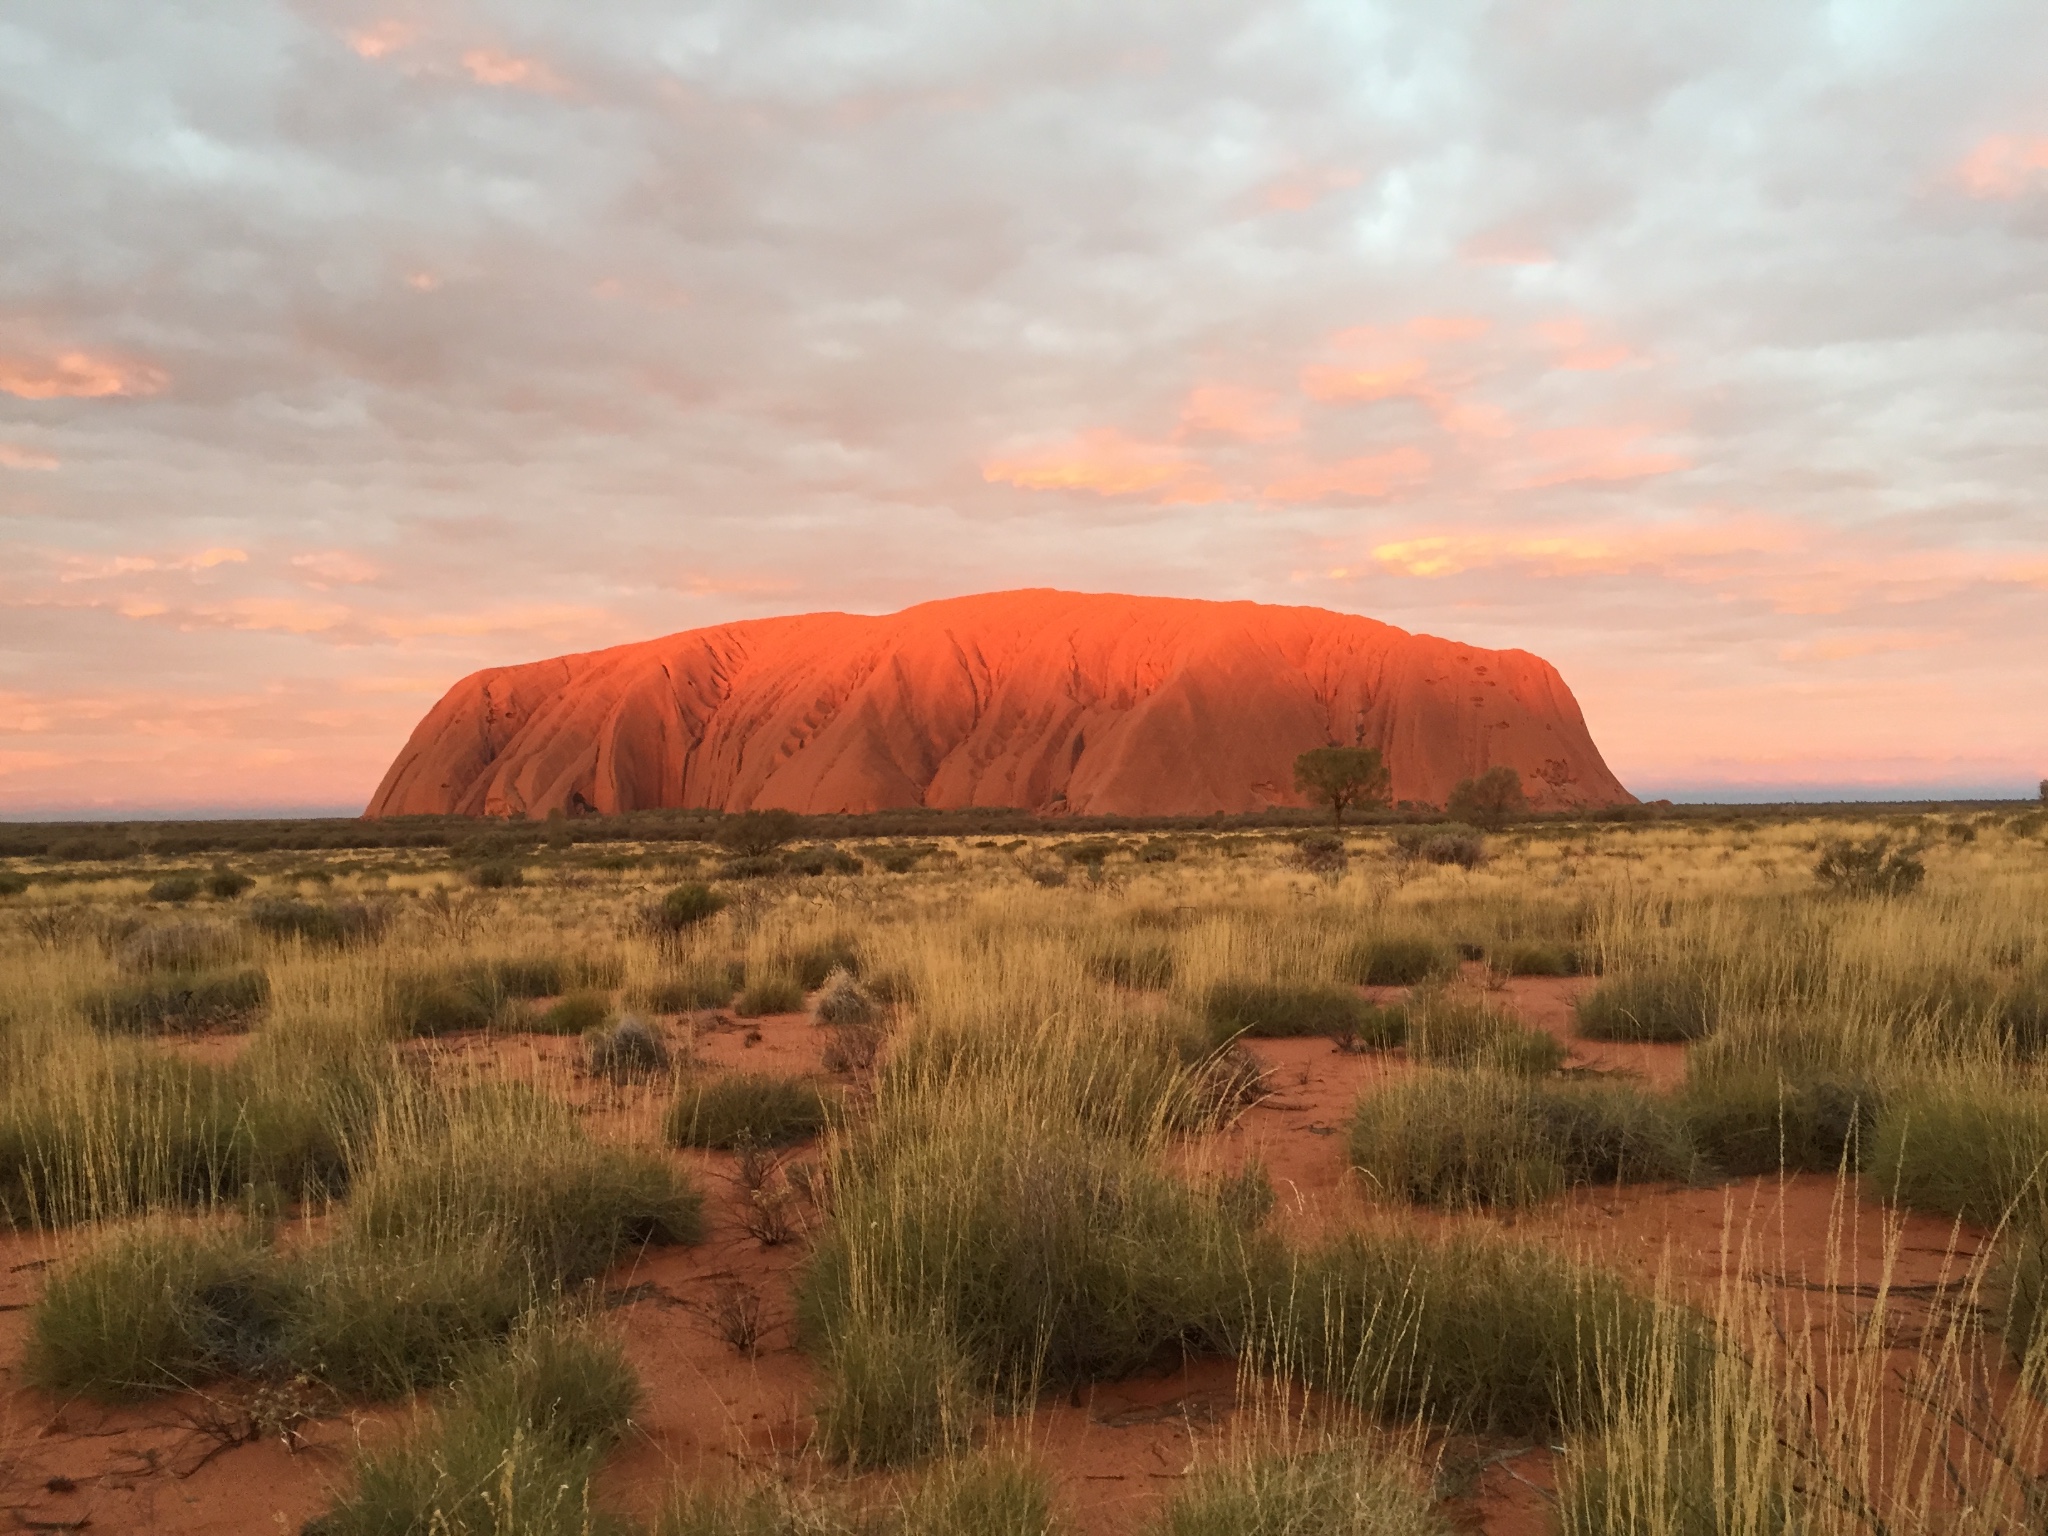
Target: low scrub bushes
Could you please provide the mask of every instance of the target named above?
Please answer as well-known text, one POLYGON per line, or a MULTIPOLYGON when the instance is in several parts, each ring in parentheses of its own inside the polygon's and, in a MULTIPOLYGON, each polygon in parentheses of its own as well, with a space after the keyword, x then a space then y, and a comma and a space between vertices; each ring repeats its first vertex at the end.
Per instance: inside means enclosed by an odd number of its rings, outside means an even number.
POLYGON ((206 878, 205 885, 208 894, 219 900, 230 901, 237 899, 255 884, 253 877, 225 866, 213 869, 206 878))
POLYGON ((396 972, 387 979, 383 1004, 386 1027, 405 1036, 430 1036, 491 1028, 507 1010, 507 996, 489 970, 480 966, 418 971, 396 972))
POLYGON ((372 942, 381 936, 389 922, 388 908, 363 902, 310 902, 294 898, 276 897, 255 900, 248 910, 249 922, 257 931, 273 938, 293 938, 308 944, 335 947, 372 942))
POLYGON ((2009 1354, 2015 1364, 2024 1365, 2031 1352, 2037 1353, 2048 1326, 2048 1200, 2037 1194, 2027 1200, 2011 1222, 1999 1267, 2002 1295, 2001 1331, 2009 1354))
POLYGON ((863 1026, 872 1023, 878 1011, 875 1001, 850 973, 836 970, 825 978, 813 1006, 813 1016, 820 1025, 843 1027, 863 1026))
POLYGON ((1269 1038, 1322 1035, 1372 1046, 1399 1044, 1406 1026, 1400 1010, 1376 1007, 1345 988, 1330 985, 1230 982, 1212 987, 1204 1001, 1204 1010, 1214 1037, 1219 1041, 1244 1036, 1269 1038))
POLYGON ((430 1532, 440 1536, 586 1536, 624 1528, 591 1512, 589 1482, 604 1453, 626 1433, 640 1391, 618 1344, 581 1325, 541 1318, 521 1328, 502 1355, 473 1362, 425 1434, 405 1437, 391 1448, 359 1456, 352 1487, 331 1510, 305 1525, 306 1536, 390 1536, 430 1532))
POLYGON ((1457 971, 1458 954, 1443 941, 1421 937, 1385 935, 1357 942, 1347 951, 1342 968, 1344 979, 1359 985, 1388 986, 1410 986, 1457 971))
POLYGON ((1577 1032, 1586 1039, 1625 1041, 1684 1042, 1702 1038, 1712 1030, 1719 1017, 1719 1004, 1705 976, 1689 967, 1638 969, 1604 979, 1577 1003, 1577 1032))
POLYGON ((216 970, 241 958, 245 952, 240 933, 229 924, 187 919, 145 926, 123 938, 114 946, 113 957, 121 972, 133 975, 216 970))
POLYGON ((755 1074, 739 1074, 686 1083, 669 1109, 666 1126, 671 1145, 729 1150, 745 1143, 760 1147, 784 1146, 817 1134, 828 1120, 828 1101, 818 1086, 798 1079, 755 1074))
POLYGON ((1349 1145, 1351 1160, 1380 1196, 1442 1207, 1527 1205, 1577 1185, 1689 1179, 1698 1163, 1682 1123, 1661 1101, 1632 1088, 1512 1077, 1483 1072, 1427 1072, 1363 1095, 1353 1115, 1349 1145))
POLYGON ((174 974, 107 988, 87 996, 82 1010, 97 1029, 113 1034, 150 1034, 247 1028, 269 1001, 269 983, 266 973, 258 968, 208 974, 174 974))
POLYGON ((1488 964, 1497 971, 1512 976, 1563 977, 1581 975, 1585 968, 1582 956, 1574 948, 1560 943, 1526 940, 1517 940, 1493 946, 1488 951, 1488 964))
POLYGON ((1148 1536, 1450 1536, 1452 1528, 1436 1511, 1433 1499, 1405 1473, 1400 1461, 1385 1453, 1371 1454, 1361 1447, 1333 1447, 1297 1456, 1239 1456, 1194 1474, 1148 1531, 1148 1536))
POLYGON ((1534 1077, 1557 1070, 1567 1054, 1564 1046, 1546 1032, 1523 1027, 1512 1016, 1479 1001, 1461 998, 1439 991, 1418 996, 1408 1008, 1407 1043, 1411 1058, 1441 1066, 1485 1067, 1534 1077))
POLYGON ((950 1458, 906 1486, 894 1504, 882 1508, 800 1494, 779 1483, 753 1487, 699 1486, 680 1489, 655 1525, 655 1536, 1050 1536, 1058 1529, 1047 1479, 1036 1468, 1008 1456, 987 1452, 950 1458))

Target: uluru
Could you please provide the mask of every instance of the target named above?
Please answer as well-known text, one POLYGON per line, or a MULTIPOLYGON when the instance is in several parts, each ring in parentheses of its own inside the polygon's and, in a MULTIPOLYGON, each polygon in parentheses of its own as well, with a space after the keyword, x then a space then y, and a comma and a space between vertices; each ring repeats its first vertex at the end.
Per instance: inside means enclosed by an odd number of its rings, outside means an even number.
POLYGON ((458 681, 417 726, 370 801, 366 815, 608 813, 660 807, 841 813, 912 807, 1000 807, 1081 815, 1201 815, 1299 805, 1291 768, 1299 752, 1329 744, 1380 748, 1398 800, 1440 806, 1457 781, 1503 764, 1518 770, 1535 810, 1599 807, 1633 799, 1604 764, 1572 693, 1554 667, 1528 651, 1483 649, 1331 610, 1253 603, 1026 590, 934 601, 882 616, 823 613, 735 622, 611 648, 481 671, 458 681))

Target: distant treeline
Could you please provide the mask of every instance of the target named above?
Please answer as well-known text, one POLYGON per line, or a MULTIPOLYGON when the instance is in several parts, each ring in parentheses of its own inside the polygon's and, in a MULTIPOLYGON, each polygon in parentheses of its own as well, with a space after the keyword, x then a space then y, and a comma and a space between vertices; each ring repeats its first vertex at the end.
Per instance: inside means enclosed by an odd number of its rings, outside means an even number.
MULTIPOLYGON (((450 849, 459 854, 486 842, 494 854, 523 847, 711 841, 724 817, 709 810, 666 809, 539 820, 438 816, 180 821, 0 823, 0 858, 45 858, 63 862, 325 850, 450 849)), ((898 838, 1067 836, 1114 833, 1282 831, 1326 825, 1325 814, 1310 809, 1276 809, 1250 814, 1184 817, 1046 816, 1002 808, 946 810, 913 808, 857 814, 800 817, 800 839, 815 841, 898 838)), ((1825 817, 1842 819, 2019 810, 2034 802, 1986 801, 1683 806, 1662 802, 1611 807, 1584 813, 1548 813, 1525 818, 1531 826, 1664 820, 1766 822, 1825 817)), ((1379 825, 1430 824, 1447 819, 1433 807, 1407 805, 1351 819, 1353 830, 1379 825)))

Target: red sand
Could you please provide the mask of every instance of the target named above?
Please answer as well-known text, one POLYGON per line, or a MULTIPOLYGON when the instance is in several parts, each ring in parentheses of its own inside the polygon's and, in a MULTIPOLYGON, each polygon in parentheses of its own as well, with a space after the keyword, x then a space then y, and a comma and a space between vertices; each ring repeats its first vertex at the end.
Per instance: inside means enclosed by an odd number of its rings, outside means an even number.
POLYGON ((879 617, 820 614, 739 623, 475 674, 456 684, 422 721, 378 788, 365 814, 609 812, 664 806, 833 813, 917 806, 1132 815, 1231 813, 1297 803, 1291 765, 1301 751, 1335 742, 1383 750, 1396 798, 1441 805, 1456 782, 1498 764, 1515 767, 1539 810, 1630 801, 1594 746, 1571 692, 1551 665, 1524 651, 1489 651, 1319 609, 1031 590, 946 600, 879 617))

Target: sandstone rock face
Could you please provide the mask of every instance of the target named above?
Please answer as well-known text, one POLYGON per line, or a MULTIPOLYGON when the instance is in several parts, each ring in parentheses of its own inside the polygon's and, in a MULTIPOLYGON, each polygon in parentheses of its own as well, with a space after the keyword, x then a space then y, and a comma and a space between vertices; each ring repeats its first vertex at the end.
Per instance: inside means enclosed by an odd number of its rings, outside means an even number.
POLYGON ((378 788, 366 814, 610 812, 656 807, 852 812, 905 807, 1017 807, 1043 813, 1192 816, 1297 804, 1291 765, 1301 751, 1327 744, 1377 746, 1386 755, 1397 799, 1441 805, 1455 782, 1501 763, 1516 768, 1536 809, 1630 802, 1593 744, 1573 696, 1553 666, 1524 651, 1490 651, 1404 631, 1369 619, 1312 608, 1030 590, 933 602, 881 617, 829 613, 734 623, 589 653, 479 672, 457 683, 422 721, 378 788))

